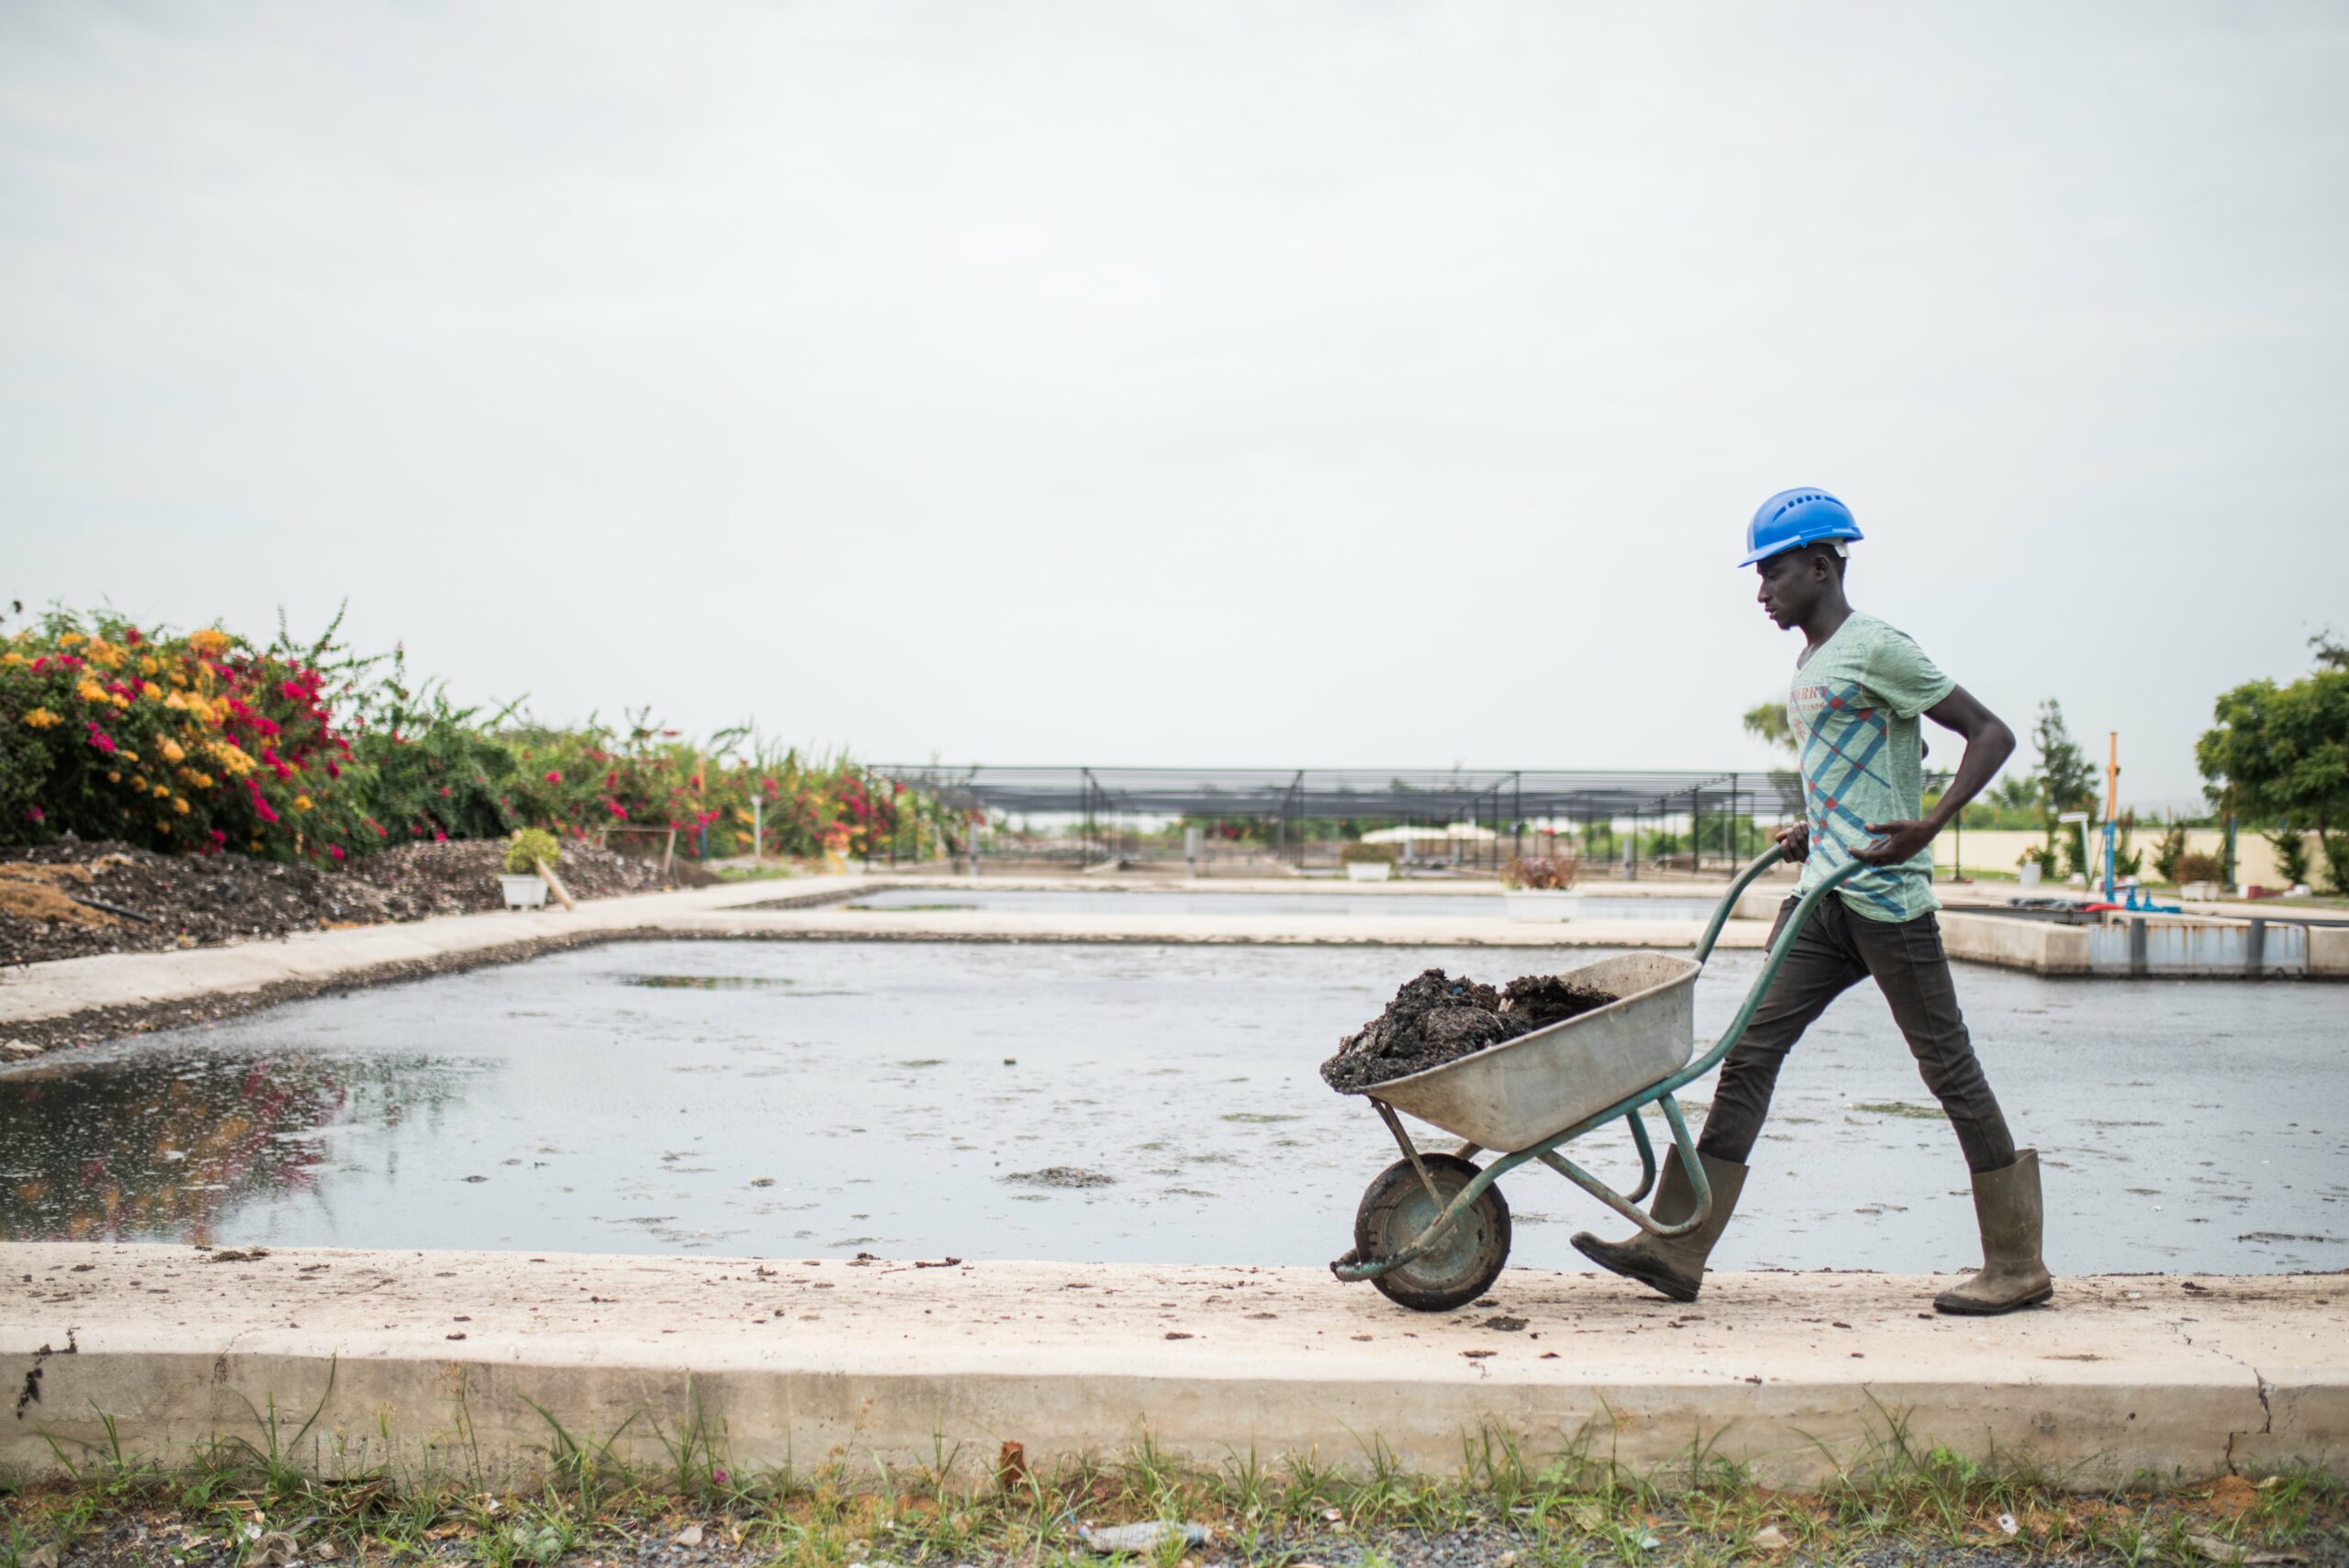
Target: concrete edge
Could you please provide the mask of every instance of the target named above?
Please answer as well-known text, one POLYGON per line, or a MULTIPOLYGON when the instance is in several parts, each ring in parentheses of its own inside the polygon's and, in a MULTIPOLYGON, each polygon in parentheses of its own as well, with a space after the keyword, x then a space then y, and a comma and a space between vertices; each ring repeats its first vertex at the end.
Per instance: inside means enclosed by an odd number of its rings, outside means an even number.
POLYGON ((2302 1462, 2338 1474, 2349 1451, 2349 1379, 2339 1370, 2215 1381, 2184 1369, 2169 1383, 2117 1383, 2083 1373, 1985 1385, 1979 1378, 1779 1379, 1758 1385, 1695 1377, 1632 1382, 1327 1378, 1254 1372, 1220 1375, 939 1369, 852 1372, 807 1367, 344 1357, 239 1351, 89 1351, 46 1359, 40 1403, 0 1439, 0 1462, 34 1475, 62 1472, 52 1440, 70 1457, 116 1442, 167 1463, 226 1440, 276 1446, 307 1472, 328 1476, 377 1468, 529 1479, 543 1473, 562 1430, 631 1464, 655 1467, 690 1433, 740 1467, 874 1471, 948 1463, 949 1473, 983 1479, 1003 1440, 1019 1440, 1041 1466, 1116 1456, 1140 1446, 1211 1468, 1248 1454, 1268 1464, 1294 1455, 1357 1473, 1385 1462, 1427 1475, 1456 1473, 1470 1441, 1504 1437, 1531 1461, 1579 1456, 1655 1476, 1686 1468, 1693 1452, 1742 1463, 1765 1485, 1811 1486, 1942 1446, 1985 1463, 2031 1466, 2072 1488, 2102 1489, 2144 1475, 2186 1482, 2302 1462))

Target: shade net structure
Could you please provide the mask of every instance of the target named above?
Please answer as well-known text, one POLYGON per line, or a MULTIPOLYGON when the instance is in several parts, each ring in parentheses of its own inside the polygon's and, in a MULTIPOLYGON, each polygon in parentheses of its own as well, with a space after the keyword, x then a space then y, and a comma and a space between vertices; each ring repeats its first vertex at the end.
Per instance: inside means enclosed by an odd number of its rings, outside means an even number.
POLYGON ((1800 783, 1792 770, 1750 771, 1137 767, 949 765, 880 765, 878 772, 966 813, 973 826, 959 850, 975 862, 1028 862, 1085 866, 1161 862, 1232 870, 1334 867, 1341 844, 1368 837, 1396 842, 1409 863, 1489 871, 1512 855, 1580 853, 1593 873, 1614 866, 1626 873, 1711 870, 1749 857, 1769 842, 1769 826, 1800 815, 1800 783))

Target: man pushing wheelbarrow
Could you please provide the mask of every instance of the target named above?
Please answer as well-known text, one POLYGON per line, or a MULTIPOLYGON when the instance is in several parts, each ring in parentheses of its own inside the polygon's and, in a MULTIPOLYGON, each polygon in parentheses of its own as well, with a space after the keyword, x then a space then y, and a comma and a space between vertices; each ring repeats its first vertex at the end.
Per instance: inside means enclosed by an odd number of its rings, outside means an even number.
POLYGON ((1798 930, 1743 1033, 1728 1053, 1696 1149, 1710 1206, 1697 1226, 1681 1229, 1701 1205, 1684 1162, 1667 1160, 1649 1218, 1654 1223, 1620 1243, 1577 1233, 1572 1244, 1599 1265, 1683 1302, 1697 1298, 1707 1262, 1734 1211, 1782 1063, 1796 1042, 1835 997, 1866 977, 1883 993, 1927 1084, 1946 1114, 1969 1167, 1984 1257, 1982 1271, 1933 1299, 1943 1313, 1994 1315, 2050 1300, 2054 1284, 2042 1259, 2042 1199, 2036 1151, 2018 1151, 1968 1038, 1933 912, 1932 840, 1994 776, 2016 746, 2010 728, 1938 669, 1909 636, 1851 606, 1844 590, 1848 542, 1863 538, 1849 509, 1827 492, 1805 487, 1773 495, 1752 519, 1743 562, 1760 573, 1759 603, 1776 624, 1805 634, 1787 697, 1787 715, 1799 755, 1807 819, 1778 835, 1786 858, 1803 864, 1796 893, 1781 906, 1773 946, 1808 895, 1842 877, 1798 930), (1920 715, 1962 737, 1965 746, 1954 779, 1930 814, 1922 808, 1920 715))
POLYGON ((2050 1299, 2053 1284, 2041 1259, 2041 1200, 2035 1151, 2017 1151, 1966 1035, 1934 917, 1930 840, 1994 775, 2015 746, 2009 728, 1942 673, 1903 633, 1851 607, 1842 591, 1846 545, 1862 537, 1847 508, 1825 492, 1796 489, 1767 501, 1750 528, 1746 562, 1761 569, 1761 603, 1776 621, 1807 635, 1787 705, 1804 775, 1808 818, 1732 879, 1690 958, 1652 951, 1604 959, 1494 994, 1431 971, 1405 987, 1395 1006, 1443 1017, 1436 1032, 1465 1049, 1419 1051, 1423 1037, 1375 1023, 1344 1041, 1322 1073, 1335 1089, 1370 1101, 1403 1156, 1369 1184, 1356 1213, 1353 1248, 1330 1265, 1340 1281, 1369 1281, 1392 1301, 1420 1311, 1451 1311, 1480 1296, 1506 1265, 1513 1227, 1498 1179, 1537 1162, 1582 1188, 1639 1229, 1620 1243, 1576 1234, 1574 1245, 1602 1266, 1686 1302, 1698 1296, 1707 1260, 1733 1213, 1783 1058, 1833 998, 1865 976, 1880 986, 1970 1165, 1986 1262, 1979 1273, 1934 1298, 1943 1312, 1993 1315, 2050 1299), (1718 1041, 1693 1061, 1693 988, 1743 889, 1782 859, 1803 865, 1748 994, 1718 1041), (1570 1145, 1620 1123, 1629 1129, 1642 1166, 1637 1188, 1621 1194, 1571 1157, 1570 1145), (1920 715, 1961 734, 1966 749, 1952 784, 1930 816, 1922 810, 1920 715), (1700 1138, 1691 1138, 1675 1095, 1719 1065, 1721 1075, 1700 1138), (1449 1151, 1426 1148, 1404 1127, 1405 1115, 1465 1140, 1449 1151), (1659 1112, 1672 1140, 1660 1160, 1642 1118, 1659 1112), (1575 1005, 1545 1014, 1552 987, 1575 1005))

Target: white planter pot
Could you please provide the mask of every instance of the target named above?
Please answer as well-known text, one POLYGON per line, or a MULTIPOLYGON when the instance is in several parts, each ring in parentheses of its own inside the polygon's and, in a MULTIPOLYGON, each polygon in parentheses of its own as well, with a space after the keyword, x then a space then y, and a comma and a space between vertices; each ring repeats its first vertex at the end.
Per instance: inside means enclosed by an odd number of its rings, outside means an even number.
POLYGON ((498 879, 503 890, 507 907, 524 909, 543 907, 548 895, 548 885, 538 874, 500 874, 498 879))
POLYGON ((2024 889, 2034 889, 2041 884, 2043 869, 2039 862, 2033 861, 2021 863, 2018 871, 2020 884, 2024 889))
POLYGON ((1347 879, 1353 882, 1384 882, 1391 879, 1395 869, 1392 862, 1350 862, 1345 868, 1347 879))
POLYGON ((1548 890, 1504 890, 1507 917, 1513 921, 1556 922, 1573 919, 1578 914, 1583 895, 1579 889, 1548 890))

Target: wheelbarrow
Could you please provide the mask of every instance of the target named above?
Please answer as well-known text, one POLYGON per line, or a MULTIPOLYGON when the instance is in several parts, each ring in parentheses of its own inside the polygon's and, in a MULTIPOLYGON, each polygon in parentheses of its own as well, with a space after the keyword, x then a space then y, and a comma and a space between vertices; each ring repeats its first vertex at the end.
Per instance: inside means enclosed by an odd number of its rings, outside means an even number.
POLYGON ((1778 935, 1741 1007, 1718 1042, 1694 1062, 1694 984, 1742 893, 1784 855, 1775 847, 1742 869, 1714 912, 1692 957, 1644 952, 1601 960, 1567 971, 1560 978, 1615 995, 1611 1003, 1440 1066, 1354 1091, 1369 1100, 1405 1156, 1369 1184, 1356 1215, 1354 1249, 1330 1265, 1341 1282, 1366 1280, 1401 1306, 1425 1311, 1452 1311, 1486 1293, 1506 1263, 1511 1241, 1510 1216, 1497 1180, 1531 1162, 1548 1166, 1651 1235, 1672 1238, 1700 1227, 1709 1218, 1712 1195, 1675 1094, 1715 1068, 1739 1041, 1819 901, 1862 866, 1849 862, 1804 895, 1778 935), (1638 1189, 1620 1195, 1560 1151, 1564 1146, 1619 1120, 1627 1122, 1642 1168, 1638 1189), (1697 1202, 1683 1222, 1661 1225, 1637 1207, 1655 1186, 1658 1160, 1641 1111, 1653 1104, 1660 1109, 1697 1202), (1467 1140, 1449 1152, 1422 1151, 1405 1129, 1401 1113, 1467 1140), (1475 1157, 1489 1151, 1499 1155, 1479 1168, 1475 1157))

